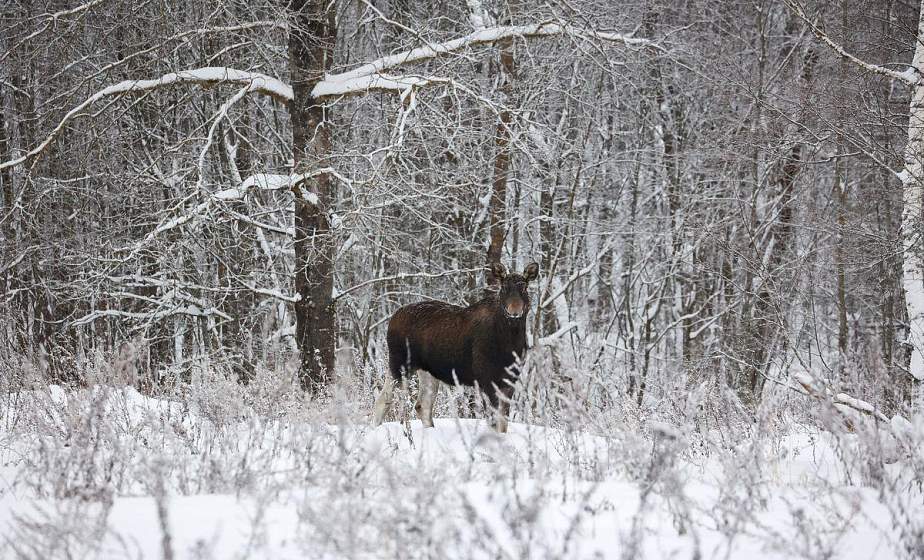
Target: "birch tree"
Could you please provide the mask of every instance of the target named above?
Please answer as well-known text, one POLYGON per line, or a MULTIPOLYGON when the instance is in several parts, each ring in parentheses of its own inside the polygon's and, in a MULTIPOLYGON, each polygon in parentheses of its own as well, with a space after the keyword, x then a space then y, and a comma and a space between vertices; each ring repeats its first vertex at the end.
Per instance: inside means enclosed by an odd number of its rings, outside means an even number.
MULTIPOLYGON (((786 0, 791 10, 808 24, 817 38, 840 57, 866 71, 905 85, 911 90, 907 129, 907 142, 904 149, 904 168, 893 170, 901 182, 903 207, 899 227, 902 233, 902 278, 907 316, 904 344, 907 351, 907 375, 897 381, 901 386, 910 387, 912 380, 919 383, 924 377, 924 253, 921 248, 922 208, 924 201, 924 10, 919 9, 917 32, 913 57, 909 66, 902 71, 867 62, 853 55, 828 35, 816 20, 809 18, 801 5, 791 0, 786 0)), ((910 398, 910 390, 905 389, 905 400, 910 398)))

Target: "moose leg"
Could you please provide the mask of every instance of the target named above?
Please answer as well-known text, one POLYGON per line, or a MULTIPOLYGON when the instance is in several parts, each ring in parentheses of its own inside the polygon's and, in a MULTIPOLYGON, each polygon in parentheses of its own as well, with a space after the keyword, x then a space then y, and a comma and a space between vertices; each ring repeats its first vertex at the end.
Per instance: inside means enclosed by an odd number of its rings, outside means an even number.
POLYGON ((497 417, 495 429, 499 433, 506 433, 508 425, 509 401, 502 397, 500 400, 497 412, 497 417))
POLYGON ((497 386, 492 383, 482 389, 483 396, 488 402, 486 413, 487 418, 494 418, 494 428, 499 433, 504 433, 506 430, 506 420, 501 414, 501 401, 499 398, 499 392, 497 386))
POLYGON ((433 427, 433 409, 435 401, 439 388, 439 380, 423 370, 419 370, 418 373, 418 398, 415 407, 418 416, 421 420, 424 427, 433 427))
POLYGON ((495 428, 498 433, 507 433, 508 419, 512 394, 512 387, 505 387, 496 389, 495 396, 491 403, 496 403, 496 423, 495 428))
POLYGON ((441 383, 436 377, 430 376, 429 404, 428 415, 431 421, 430 424, 431 428, 433 425, 432 419, 433 417, 433 411, 438 394, 440 389, 441 383))
POLYGON ((395 379, 391 375, 387 375, 384 386, 375 403, 373 417, 373 426, 376 427, 381 424, 387 411, 390 407, 392 403, 395 383, 395 379))
POLYGON ((400 405, 400 420, 405 426, 407 430, 410 430, 410 420, 409 401, 410 397, 409 382, 409 376, 414 375, 415 371, 412 369, 410 370, 406 370, 399 383, 399 387, 401 392, 400 405))

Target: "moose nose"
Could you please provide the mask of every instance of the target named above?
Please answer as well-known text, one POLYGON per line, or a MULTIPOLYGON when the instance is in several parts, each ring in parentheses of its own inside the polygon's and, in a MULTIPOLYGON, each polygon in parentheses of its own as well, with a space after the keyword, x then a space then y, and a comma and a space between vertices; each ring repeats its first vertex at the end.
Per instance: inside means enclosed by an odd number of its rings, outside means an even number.
POLYGON ((518 301, 514 300, 506 303, 505 310, 508 316, 512 318, 519 318, 521 315, 522 317, 524 305, 522 301, 518 301))

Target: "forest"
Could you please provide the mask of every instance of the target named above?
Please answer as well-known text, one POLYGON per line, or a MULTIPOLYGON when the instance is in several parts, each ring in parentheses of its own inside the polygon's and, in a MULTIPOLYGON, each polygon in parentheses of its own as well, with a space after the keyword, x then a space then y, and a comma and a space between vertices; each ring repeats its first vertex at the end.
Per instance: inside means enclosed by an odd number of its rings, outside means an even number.
POLYGON ((917 0, 452 0, 0 0, 0 558, 921 558, 924 554, 924 16, 917 0), (523 324, 526 351, 510 356, 509 433, 491 429, 497 406, 477 388, 441 385, 430 424, 412 400, 430 387, 424 375, 384 404, 385 424, 372 426, 375 397, 390 388, 388 322, 403 305, 427 302, 468 306, 503 295, 506 272, 529 280, 523 324))

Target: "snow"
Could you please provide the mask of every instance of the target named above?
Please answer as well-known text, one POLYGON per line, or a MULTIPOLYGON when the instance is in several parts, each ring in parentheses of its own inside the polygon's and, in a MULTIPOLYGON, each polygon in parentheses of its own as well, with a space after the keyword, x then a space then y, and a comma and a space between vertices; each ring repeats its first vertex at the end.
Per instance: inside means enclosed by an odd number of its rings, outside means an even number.
MULTIPOLYGON (((435 429, 392 421, 374 429, 349 421, 300 423, 282 419, 287 406, 277 398, 271 417, 255 417, 243 403, 230 405, 224 420, 217 400, 227 388, 208 380, 189 401, 149 398, 128 387, 69 391, 56 387, 5 396, 0 423, 0 540, 0 557, 26 544, 50 557, 161 558, 164 544, 157 501, 165 508, 170 548, 176 558, 357 558, 425 556, 447 558, 550 557, 585 558, 784 558, 825 555, 836 558, 899 558, 894 502, 885 502, 878 492, 858 484, 844 458, 857 440, 797 425, 772 446, 744 440, 722 454, 689 453, 687 428, 663 420, 646 423, 650 438, 631 430, 599 434, 513 422, 507 434, 497 435, 481 420, 437 417, 435 429), (117 467, 107 476, 84 480, 74 458, 91 452, 77 429, 85 422, 97 423, 88 442, 117 442, 93 457, 96 470, 117 467), (53 455, 58 457, 45 468, 58 469, 65 458, 73 480, 62 481, 37 468, 53 455), (172 492, 158 499, 151 478, 165 469, 172 492), (67 440, 41 428, 69 426, 67 440), (41 485, 58 479, 59 489, 41 485)), ((905 421, 900 430, 920 442, 923 426, 905 421)), ((909 515, 924 514, 919 500, 908 490, 909 515)))
POLYGON ((125 81, 105 89, 97 95, 105 96, 115 93, 145 89, 181 82, 206 83, 232 83, 248 85, 249 91, 263 93, 277 98, 283 101, 291 100, 294 95, 291 86, 275 78, 261 73, 246 71, 225 67, 204 67, 173 73, 169 73, 156 80, 125 81))
MULTIPOLYGON (((544 309, 551 305, 559 325, 568 325, 571 321, 571 313, 568 302, 564 295, 570 283, 566 284, 562 283, 559 277, 556 275, 551 277, 549 290, 553 293, 540 304, 544 309)), ((574 326, 580 330, 580 323, 574 326)))
POLYGON ((312 95, 316 97, 324 97, 354 94, 373 90, 406 92, 415 87, 420 87, 436 83, 449 83, 448 79, 436 77, 396 76, 390 76, 382 74, 375 74, 368 76, 360 76, 347 79, 341 79, 337 76, 332 76, 318 83, 312 91, 312 95))
POLYGON ((485 12, 482 4, 480 0, 466 0, 466 3, 469 9, 469 20, 474 30, 479 30, 484 29, 487 25, 489 17, 485 12))
MULTIPOLYGON (((261 173, 250 176, 243 180, 240 186, 222 190, 212 194, 212 199, 223 201, 242 199, 248 190, 255 187, 262 190, 274 190, 289 189, 298 182, 327 171, 323 169, 311 173, 286 175, 261 173)), ((315 194, 302 190, 301 194, 310 204, 318 205, 318 199, 315 194)))
POLYGON ((255 187, 264 190, 276 190, 286 188, 290 188, 294 181, 298 179, 299 176, 260 173, 248 177, 243 182, 240 188, 246 190, 255 187))
POLYGON ((913 85, 917 83, 919 75, 919 71, 913 66, 909 66, 905 71, 898 73, 899 79, 910 85, 913 85))

